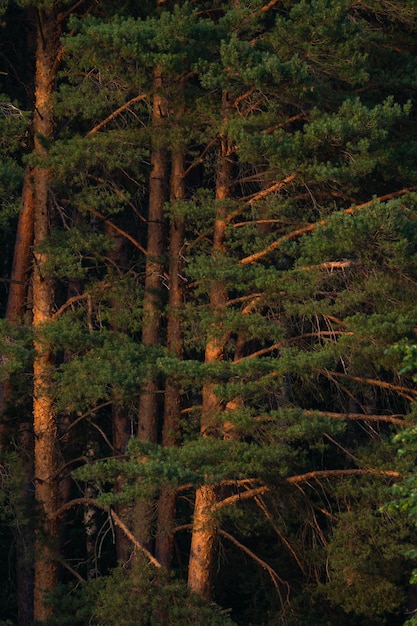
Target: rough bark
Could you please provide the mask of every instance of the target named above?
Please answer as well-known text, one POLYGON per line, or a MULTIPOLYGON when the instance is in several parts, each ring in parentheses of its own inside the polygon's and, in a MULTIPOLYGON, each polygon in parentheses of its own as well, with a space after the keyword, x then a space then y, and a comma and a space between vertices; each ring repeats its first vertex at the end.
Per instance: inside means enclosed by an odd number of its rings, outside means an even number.
POLYGON ((31 257, 31 253, 33 242, 33 230, 34 200, 30 168, 26 170, 22 194, 22 207, 19 215, 15 242, 10 285, 6 309, 6 318, 11 321, 16 322, 21 318, 25 311, 27 299, 28 285, 28 280, 30 269, 31 257))
MULTIPOLYGON (((183 260, 182 253, 184 242, 184 217, 175 214, 175 207, 174 214, 171 218, 169 246, 170 261, 169 266, 169 292, 167 334, 167 348, 181 359, 183 352, 183 342, 181 322, 181 311, 183 304, 185 282, 182 277, 183 260)), ((158 503, 157 520, 156 557, 161 564, 169 569, 172 564, 174 540, 173 529, 175 524, 176 498, 175 490, 167 486, 162 488, 158 503)), ((167 381, 165 389, 164 420, 163 424, 162 441, 163 446, 170 446, 178 444, 181 408, 180 390, 171 376, 167 381)), ((185 198, 184 171, 184 152, 180 149, 172 153, 171 180, 170 195, 172 203, 185 198)))
MULTIPOLYGON (((213 568, 217 531, 215 518, 213 514, 218 498, 218 487, 214 485, 204 485, 196 491, 190 556, 189 561, 188 584, 189 588, 207 600, 211 600, 213 568)), ((221 201, 228 199, 232 172, 231 153, 227 136, 221 136, 216 179, 216 185, 217 213, 214 226, 213 241, 213 255, 214 259, 224 251, 224 244, 227 221, 227 212, 221 201)), ((223 356, 225 344, 229 334, 226 330, 222 328, 221 316, 227 302, 227 292, 223 284, 216 282, 210 288, 210 307, 216 319, 212 329, 212 335, 207 342, 205 352, 205 363, 210 363, 221 360, 223 356)), ((203 388, 201 428, 201 436, 214 436, 218 425, 218 417, 221 409, 212 384, 206 384, 203 388)), ((225 112, 228 104, 226 94, 224 94, 223 108, 225 112)))
MULTIPOLYGON (((56 540, 58 535, 57 523, 53 516, 59 500, 59 491, 57 477, 57 426, 51 394, 51 357, 50 348, 43 332, 44 325, 52 318, 54 299, 54 286, 44 269, 47 258, 41 247, 49 235, 50 227, 50 213, 49 188, 51 172, 38 164, 33 171, 34 219, 33 318, 34 338, 34 394, 33 407, 35 446, 34 450, 35 466, 35 495, 41 522, 36 533, 35 556, 34 620, 44 621, 51 612, 45 603, 45 593, 53 590, 57 582, 56 540)), ((34 136, 34 151, 41 159, 47 152, 46 144, 53 138, 54 129, 52 99, 60 49, 60 28, 53 10, 39 10, 38 16, 35 91, 35 110, 33 122, 34 136)))

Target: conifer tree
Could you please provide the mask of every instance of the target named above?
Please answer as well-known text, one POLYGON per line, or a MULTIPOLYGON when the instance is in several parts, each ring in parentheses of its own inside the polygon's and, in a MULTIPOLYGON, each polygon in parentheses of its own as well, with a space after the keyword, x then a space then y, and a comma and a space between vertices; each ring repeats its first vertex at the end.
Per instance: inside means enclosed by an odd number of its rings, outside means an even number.
MULTIPOLYGON (((58 582, 57 560, 77 579, 90 576, 92 559, 103 574, 119 555, 127 560, 126 546, 115 552, 109 539, 114 526, 130 541, 138 562, 131 574, 132 594, 138 577, 149 594, 144 556, 159 573, 155 578, 170 594, 160 563, 187 577, 190 590, 231 607, 238 622, 321 623, 333 612, 343 624, 394 622, 404 603, 404 560, 395 561, 395 543, 382 554, 376 537, 388 519, 378 512, 388 486, 399 474, 389 437, 400 426, 416 394, 407 371, 398 375, 400 357, 385 349, 403 336, 412 336, 415 323, 416 236, 415 217, 415 112, 408 101, 415 78, 415 10, 406 3, 378 2, 372 7, 346 2, 251 2, 186 3, 104 4, 70 19, 68 36, 60 37, 70 13, 54 3, 40 9, 34 144, 28 167, 35 214, 33 283, 34 387, 36 493, 45 531, 56 540, 53 547, 37 539, 35 618, 48 619, 43 593, 58 582), (94 507, 104 524, 94 530, 101 556, 93 554, 81 507, 94 507), (339 546, 350 545, 356 532, 373 546, 368 559, 349 551, 349 565, 339 546), (257 613, 244 579, 249 571, 265 590, 257 613), (71 526, 84 540, 59 542, 59 534, 71 526), (227 578, 238 577, 237 589, 231 589, 227 578)), ((12 332, 5 326, 4 354, 10 355, 24 324, 12 332)), ((408 542, 408 528, 392 518, 392 536, 408 542)), ((30 366, 23 362, 13 370, 30 377, 30 366)), ((28 215, 32 196, 25 194, 28 215)))

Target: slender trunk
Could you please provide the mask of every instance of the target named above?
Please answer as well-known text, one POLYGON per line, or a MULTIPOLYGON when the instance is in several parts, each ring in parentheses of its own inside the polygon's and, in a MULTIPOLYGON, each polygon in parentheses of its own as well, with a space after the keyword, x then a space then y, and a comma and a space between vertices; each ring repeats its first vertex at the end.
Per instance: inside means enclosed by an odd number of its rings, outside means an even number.
MULTIPOLYGON (((34 241, 33 298, 34 358, 34 399, 33 404, 35 447, 34 451, 35 463, 35 496, 42 521, 36 533, 35 556, 34 619, 43 622, 51 612, 45 603, 45 593, 53 590, 57 582, 56 542, 58 534, 58 528, 53 516, 59 500, 58 482, 56 478, 58 465, 57 456, 57 426, 52 399, 51 374, 52 363, 49 345, 42 328, 51 318, 54 300, 54 284, 45 272, 46 253, 40 249, 50 233, 50 208, 49 197, 50 171, 38 165, 33 171, 34 209, 34 241)), ((60 45, 60 33, 58 24, 53 11, 39 10, 36 61, 34 132, 34 151, 41 157, 47 153, 46 142, 53 138, 53 117, 52 102, 60 45)))
MULTIPOLYGON (((112 407, 112 424, 113 446, 115 454, 125 454, 128 442, 131 435, 131 421, 124 408, 115 401, 112 407)), ((117 526, 114 528, 115 536, 116 557, 118 562, 125 563, 129 560, 132 550, 132 545, 124 532, 117 526)), ((132 511, 131 505, 117 504, 114 509, 118 515, 128 526, 132 511)), ((115 486, 115 492, 118 493, 123 489, 123 480, 117 479, 115 486)))
MULTIPOLYGON (((148 231, 145 288, 143 304, 142 344, 151 346, 158 345, 161 309, 161 279, 163 275, 163 264, 162 257, 164 250, 164 215, 163 208, 166 200, 167 184, 167 152, 159 133, 155 138, 153 143, 151 161, 151 171, 149 185, 148 231)), ((145 383, 139 402, 139 417, 138 436, 141 441, 157 442, 157 396, 158 384, 153 378, 145 383)), ((153 127, 157 132, 164 124, 165 103, 161 92, 163 81, 161 73, 156 69, 154 78, 153 127)))
MULTIPOLYGON (((165 123, 165 114, 166 104, 162 93, 163 79, 160 69, 156 67, 154 75, 153 123, 155 133, 152 148, 149 188, 148 228, 145 286, 143 302, 142 344, 146 346, 157 346, 160 338, 161 296, 161 281, 163 274, 164 230, 164 205, 166 200, 167 184, 167 151, 163 140, 161 131, 165 123)), ((158 382, 152 374, 143 385, 139 401, 138 439, 142 441, 156 443, 158 436, 158 382)), ((135 535, 139 542, 150 550, 151 547, 151 528, 153 521, 153 506, 141 499, 135 506, 134 523, 134 529, 135 535)))
MULTIPOLYGON (((17 626, 25 626, 33 622, 33 601, 34 579, 33 563, 34 545, 33 530, 30 511, 33 511, 33 495, 32 490, 33 470, 33 424, 30 416, 25 414, 26 421, 20 420, 18 425, 19 429, 16 440, 20 463, 25 476, 26 489, 18 494, 20 510, 24 512, 19 525, 14 531, 14 540, 16 548, 16 568, 17 626)), ((21 208, 18 219, 5 318, 11 323, 20 323, 25 316, 27 309, 32 248, 33 244, 34 199, 30 167, 26 168, 22 194, 21 208)), ((13 408, 13 381, 8 380, 0 386, 0 447, 4 448, 4 442, 15 436, 16 420, 7 415, 9 403, 13 408)), ((36 41, 34 39, 33 29, 29 27, 34 10, 28 8, 25 12, 27 31, 27 59, 34 58, 36 41)), ((28 73, 32 74, 32 68, 28 62, 28 73)), ((28 98, 26 106, 30 106, 32 98, 28 98)), ((28 88, 28 93, 34 90, 28 88)))
MULTIPOLYGON (((167 332, 167 348, 179 358, 183 356, 183 345, 181 315, 181 310, 183 305, 184 281, 181 275, 183 264, 182 252, 184 243, 184 216, 175 214, 175 201, 185 199, 184 170, 184 155, 182 149, 177 149, 172 156, 171 179, 170 194, 174 209, 174 213, 171 217, 170 233, 169 298, 167 332)), ((161 564, 168 568, 172 566, 174 539, 173 530, 175 521, 176 505, 176 494, 173 488, 167 486, 162 488, 158 504, 157 521, 156 557, 161 564)), ((170 377, 166 383, 162 442, 163 446, 172 446, 178 444, 181 410, 180 393, 178 387, 170 377)))
MULTIPOLYGON (((14 532, 14 539, 16 547, 16 581, 18 616, 18 626, 25 626, 33 621, 33 589, 34 585, 33 564, 33 557, 34 545, 29 511, 33 506, 33 498, 30 486, 33 478, 33 429, 31 421, 19 421, 17 435, 15 419, 12 424, 7 415, 7 408, 13 399, 13 381, 7 381, 0 386, 0 406, 1 424, 0 429, 1 445, 11 437, 16 436, 17 447, 22 468, 25 474, 27 490, 19 495, 21 508, 25 513, 18 528, 14 532)), ((27 168, 22 194, 22 207, 18 221, 11 275, 11 281, 6 309, 6 319, 12 323, 18 323, 24 315, 28 297, 28 278, 30 269, 31 253, 33 242, 33 227, 34 201, 30 170, 27 168)))
MULTIPOLYGON (((218 487, 214 485, 204 485, 197 489, 194 507, 193 525, 188 576, 188 585, 190 589, 210 601, 212 593, 212 581, 217 533, 216 521, 212 514, 213 510, 218 498, 218 487)), ((221 136, 220 141, 220 152, 218 156, 216 183, 217 212, 215 220, 213 238, 213 252, 214 262, 224 251, 224 242, 227 223, 226 219, 227 215, 226 209, 222 202, 229 197, 230 182, 232 174, 231 154, 226 136, 221 136)), ((229 335, 228 331, 222 328, 221 316, 227 301, 227 292, 224 284, 214 283, 210 290, 210 308, 216 319, 212 329, 212 336, 207 341, 205 353, 205 363, 212 363, 223 358, 225 344, 229 335)), ((221 409, 218 399, 214 392, 214 384, 206 384, 203 388, 201 430, 201 436, 216 436, 215 432, 219 424, 219 416, 221 409)), ((227 98, 225 93, 223 104, 224 112, 227 107, 227 98)))
MULTIPOLYGON (((28 287, 28 279, 31 257, 31 251, 33 243, 33 226, 34 204, 33 192, 30 177, 30 170, 27 168, 22 194, 22 207, 19 215, 14 250, 12 266, 5 318, 12 323, 17 323, 22 317, 24 313, 27 299, 28 287)), ((0 385, 0 414, 1 418, 0 427, 0 437, 7 436, 8 429, 4 414, 12 391, 12 385, 9 381, 0 385)))
POLYGON ((33 238, 34 198, 31 177, 31 172, 28 168, 26 171, 22 194, 22 208, 19 215, 14 251, 13 261, 11 275, 11 282, 8 297, 6 311, 6 318, 13 322, 17 322, 24 314, 27 299, 28 285, 28 276, 29 276, 33 238))
POLYGON ((17 626, 26 626, 33 622, 33 603, 34 581, 33 559, 34 547, 33 526, 31 520, 31 514, 33 514, 33 498, 31 481, 33 477, 33 430, 30 424, 21 424, 18 436, 18 448, 27 487, 26 491, 20 495, 19 502, 20 509, 23 513, 21 522, 13 533, 16 546, 16 584, 18 615, 17 626))
MULTIPOLYGON (((129 413, 120 403, 119 399, 113 395, 112 414, 112 439, 114 454, 119 455, 125 454, 128 442, 131 435, 131 421, 129 413)), ((112 264, 117 267, 123 267, 127 260, 126 250, 123 239, 119 237, 115 230, 106 223, 105 228, 106 235, 112 239, 113 243, 112 247, 108 253, 108 257, 112 264)), ((114 529, 115 539, 115 544, 117 561, 126 563, 130 557, 132 549, 132 545, 124 532, 116 525, 114 529)), ((115 509, 117 514, 123 521, 129 525, 128 519, 131 514, 131 506, 116 504, 115 509)), ((117 494, 123 489, 123 480, 117 479, 114 488, 117 494)), ((116 300, 111 299, 111 306, 116 310, 120 303, 116 300)), ((116 324, 112 323, 112 329, 115 333, 119 330, 116 324)))

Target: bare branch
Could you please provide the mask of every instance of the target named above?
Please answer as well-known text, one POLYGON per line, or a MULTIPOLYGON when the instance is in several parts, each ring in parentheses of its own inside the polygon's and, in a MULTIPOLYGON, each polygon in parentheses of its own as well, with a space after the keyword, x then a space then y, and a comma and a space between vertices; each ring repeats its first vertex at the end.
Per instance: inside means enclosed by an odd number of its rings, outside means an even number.
POLYGON ((387 415, 383 415, 355 413, 342 413, 318 411, 313 411, 307 410, 302 413, 308 415, 318 415, 340 420, 366 421, 383 422, 405 426, 409 424, 404 418, 404 414, 397 414, 389 416, 387 415))
POLYGON ((289 542, 281 532, 277 526, 274 522, 271 514, 262 498, 256 495, 255 501, 261 509, 279 538, 286 547, 291 554, 298 565, 302 573, 306 574, 305 570, 301 561, 297 554, 289 542))
POLYGON ((234 363, 240 362, 246 359, 256 358, 265 354, 267 354, 277 349, 279 349, 289 344, 293 344, 302 339, 314 337, 333 337, 336 335, 351 335, 355 334, 351 331, 321 331, 303 334, 296 337, 290 338, 267 347, 259 350, 234 361, 234 363))
POLYGON ((59 508, 51 516, 52 519, 56 519, 62 516, 66 512, 72 508, 81 505, 93 506, 108 513, 111 517, 115 525, 119 527, 137 549, 141 551, 147 558, 151 564, 160 569, 161 565, 157 559, 141 544, 137 540, 124 523, 115 512, 107 506, 100 504, 96 499, 85 497, 81 497, 72 500, 59 508))
POLYGON ((270 488, 264 484, 263 486, 251 489, 244 492, 240 492, 224 499, 218 502, 212 507, 212 511, 216 511, 227 506, 233 505, 239 502, 242 502, 263 494, 269 492, 270 488))
POLYGON ((114 224, 111 220, 106 219, 103 215, 94 209, 93 210, 90 206, 87 210, 92 214, 100 219, 111 228, 120 235, 129 241, 146 256, 147 251, 139 244, 137 240, 128 233, 114 224))
POLYGON ((219 534, 227 539, 237 547, 253 559, 260 566, 267 571, 276 590, 280 598, 282 606, 289 601, 290 588, 288 583, 281 578, 279 576, 272 567, 248 548, 242 544, 234 537, 222 529, 218 529, 219 534), (286 589, 287 593, 286 594, 285 603, 282 595, 281 590, 279 585, 283 585, 286 589))
POLYGON ((84 293, 84 294, 74 296, 68 299, 51 317, 51 321, 54 321, 73 304, 80 301, 88 299, 89 295, 88 293, 84 293))
POLYGON ((402 476, 399 472, 387 470, 357 469, 342 469, 338 470, 321 470, 313 471, 287 478, 286 481, 291 484, 295 484, 308 481, 312 479, 316 480, 333 477, 341 478, 345 476, 364 475, 369 475, 384 476, 392 478, 399 478, 402 476))
POLYGON ((89 137, 96 133, 100 130, 119 115, 129 108, 129 107, 138 102, 142 101, 147 98, 147 94, 141 94, 132 98, 117 109, 112 113, 104 120, 102 121, 87 133, 86 137, 89 137))
POLYGON ((397 385, 383 381, 350 375, 345 373, 326 370, 318 370, 318 372, 331 379, 334 378, 343 378, 357 382, 382 388, 395 392, 412 402, 417 396, 417 390, 403 386, 397 385))

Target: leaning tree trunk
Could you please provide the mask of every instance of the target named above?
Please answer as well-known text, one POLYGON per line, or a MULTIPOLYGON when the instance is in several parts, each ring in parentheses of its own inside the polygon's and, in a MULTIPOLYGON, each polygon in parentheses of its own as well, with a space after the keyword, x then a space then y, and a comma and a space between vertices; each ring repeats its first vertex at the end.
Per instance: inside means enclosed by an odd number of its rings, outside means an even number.
MULTIPOLYGON (((46 271, 47 254, 41 249, 50 233, 50 213, 49 190, 51 174, 49 169, 39 164, 33 170, 34 215, 33 317, 34 339, 34 393, 33 407, 35 444, 34 451, 35 479, 35 495, 41 519, 37 529, 35 545, 34 619, 43 622, 51 612, 45 602, 45 594, 55 588, 57 581, 56 542, 58 535, 57 523, 53 516, 59 502, 57 448, 58 444, 56 419, 52 399, 51 369, 52 365, 50 346, 44 332, 45 325, 51 320, 54 301, 54 286, 46 271)), ((53 138, 53 113, 52 100, 60 50, 60 28, 53 10, 41 9, 38 14, 35 90, 35 110, 33 122, 35 155, 41 160, 47 153, 46 143, 53 138)))
MULTIPOLYGON (((14 531, 14 538, 16 554, 16 583, 18 618, 18 626, 25 626, 33 621, 33 588, 34 584, 33 561, 34 544, 29 511, 33 509, 33 498, 31 486, 33 478, 33 429, 29 414, 17 422, 12 416, 8 416, 8 405, 13 404, 14 390, 12 381, 7 381, 0 385, 0 411, 1 421, 0 430, 1 448, 5 441, 13 440, 18 450, 20 464, 25 477, 26 489, 14 496, 19 499, 19 506, 24 513, 22 521, 14 531)), ((22 205, 18 221, 15 243, 10 285, 6 309, 6 319, 12 324, 22 323, 28 300, 28 287, 33 241, 33 225, 34 201, 31 177, 31 172, 27 168, 22 194, 22 205)))
MULTIPOLYGON (((192 535, 188 575, 188 585, 191 590, 210 601, 212 593, 212 586, 213 566, 215 554, 217 533, 216 521, 212 513, 215 507, 218 497, 218 485, 204 485, 196 490, 194 509, 192 535)), ((232 173, 231 152, 227 136, 223 135, 220 139, 220 149, 218 157, 216 183, 216 190, 217 210, 214 227, 212 252, 214 261, 224 253, 224 244, 227 221, 227 208, 221 203, 229 197, 230 184, 232 173)), ((212 337, 208 338, 205 351, 205 363, 212 363, 222 359, 226 342, 229 336, 227 329, 222 329, 221 317, 227 302, 227 292, 224 285, 219 282, 214 282, 210 289, 210 309, 216 320, 212 329, 212 337)), ((212 436, 220 417, 220 408, 218 399, 214 392, 214 384, 209 383, 203 386, 202 413, 200 432, 202 436, 212 436)), ((223 111, 227 109, 227 95, 224 94, 223 111)))
MULTIPOLYGON (((176 214, 175 202, 185 198, 184 170, 184 157, 183 150, 179 148, 172 153, 170 198, 172 205, 169 248, 169 292, 167 334, 167 348, 179 358, 183 356, 183 339, 182 334, 181 311, 183 305, 184 281, 182 277, 183 259, 182 253, 184 244, 184 218, 182 214, 176 214)), ((169 569, 172 563, 174 540, 174 529, 176 509, 176 492, 172 487, 166 486, 162 488, 158 504, 157 518, 156 557, 160 563, 169 569)), ((166 383, 165 390, 164 420, 163 424, 162 441, 162 446, 172 446, 178 444, 181 410, 181 400, 178 385, 169 377, 166 383)))

